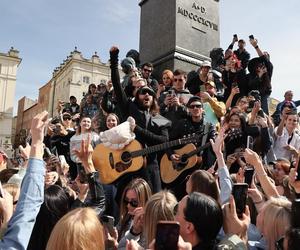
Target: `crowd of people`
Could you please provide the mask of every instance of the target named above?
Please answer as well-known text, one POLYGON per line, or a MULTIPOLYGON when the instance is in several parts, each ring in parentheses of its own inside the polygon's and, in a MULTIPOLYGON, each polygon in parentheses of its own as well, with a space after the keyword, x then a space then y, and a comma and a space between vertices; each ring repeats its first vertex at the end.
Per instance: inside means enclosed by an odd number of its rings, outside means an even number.
POLYGON ((284 100, 278 104, 274 113, 269 113, 268 100, 272 91, 272 77, 273 67, 268 53, 261 50, 257 39, 251 36, 249 42, 258 55, 252 58, 246 48, 246 42, 235 35, 229 47, 216 58, 212 56, 212 62, 205 60, 197 71, 186 72, 180 69, 165 69, 157 81, 152 75, 154 68, 150 62, 140 63, 138 52, 132 49, 120 63, 125 75, 121 80, 119 73, 119 48, 114 46, 110 50, 111 80, 106 83, 90 84, 87 92, 78 105, 76 97, 70 96, 69 102, 58 101, 56 117, 48 117, 47 110, 34 117, 28 138, 20 145, 15 154, 17 165, 13 168, 7 167, 9 159, 4 152, 0 150, 0 196, 1 234, 0 249, 90 250, 95 249, 178 249, 182 250, 219 249, 274 249, 295 250, 300 246, 300 137, 299 116, 296 112, 300 102, 293 100, 293 90, 286 90, 284 100), (129 170, 137 163, 134 159, 142 156, 142 165, 133 171, 129 170), (104 148, 109 152, 104 167, 98 158, 105 157, 104 148), (128 148, 135 140, 139 148, 129 152, 128 148), (114 156, 122 152, 118 163, 114 156), (106 179, 111 173, 116 175, 114 179, 106 179), (233 49, 237 42, 239 48, 233 49))

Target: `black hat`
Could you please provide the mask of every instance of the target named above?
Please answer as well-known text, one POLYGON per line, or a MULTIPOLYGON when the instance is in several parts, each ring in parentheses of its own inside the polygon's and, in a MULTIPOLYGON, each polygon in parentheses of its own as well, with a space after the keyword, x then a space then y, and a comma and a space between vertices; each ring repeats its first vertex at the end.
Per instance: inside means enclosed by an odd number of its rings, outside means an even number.
POLYGON ((251 74, 255 74, 256 67, 260 64, 263 63, 263 59, 259 57, 254 57, 256 58, 251 59, 248 64, 248 70, 251 74))
POLYGON ((142 86, 144 87, 139 88, 136 94, 136 96, 137 96, 143 92, 143 91, 147 91, 149 94, 150 95, 154 97, 156 97, 156 94, 153 89, 147 86, 142 86))
POLYGON ((192 96, 187 103, 186 106, 189 107, 191 103, 197 101, 202 103, 201 100, 201 98, 197 96, 192 96))

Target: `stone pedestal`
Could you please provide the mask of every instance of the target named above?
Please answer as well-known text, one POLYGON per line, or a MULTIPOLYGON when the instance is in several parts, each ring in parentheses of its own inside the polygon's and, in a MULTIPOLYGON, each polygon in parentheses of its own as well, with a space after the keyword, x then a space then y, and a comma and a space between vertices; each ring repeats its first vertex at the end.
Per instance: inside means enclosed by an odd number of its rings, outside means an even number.
POLYGON ((139 3, 141 7, 140 36, 140 56, 141 62, 153 62, 155 69, 154 74, 159 80, 163 70, 168 68, 172 70, 177 69, 181 69, 188 72, 198 68, 204 60, 210 60, 209 53, 213 48, 218 47, 220 42, 219 35, 219 2, 215 0, 144 0, 139 3))

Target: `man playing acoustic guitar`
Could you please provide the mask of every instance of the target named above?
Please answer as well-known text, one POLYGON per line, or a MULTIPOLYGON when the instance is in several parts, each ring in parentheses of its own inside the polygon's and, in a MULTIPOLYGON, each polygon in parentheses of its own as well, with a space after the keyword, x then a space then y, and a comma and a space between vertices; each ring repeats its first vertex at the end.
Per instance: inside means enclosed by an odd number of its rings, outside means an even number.
MULTIPOLYGON (((155 92, 149 86, 137 87, 136 95, 133 100, 129 98, 121 86, 118 68, 118 59, 119 49, 113 46, 110 50, 111 76, 117 102, 122 114, 122 121, 126 120, 130 116, 135 119, 136 126, 133 132, 136 134, 136 140, 146 147, 162 143, 168 141, 168 130, 171 126, 171 122, 159 114, 159 108, 155 92)), ((161 190, 161 183, 156 153, 151 153, 146 158, 146 168, 142 168, 137 172, 125 175, 118 184, 118 190, 123 190, 119 185, 126 184, 132 179, 138 177, 142 177, 151 185, 153 193, 155 193, 161 190)))
MULTIPOLYGON (((181 120, 175 124, 170 134, 170 140, 181 138, 186 135, 196 134, 203 134, 199 141, 194 145, 197 147, 202 146, 210 140, 215 138, 215 128, 212 124, 204 122, 203 117, 203 106, 200 97, 196 96, 192 96, 188 101, 187 105, 190 115, 189 117, 181 120)), ((195 166, 189 169, 184 171, 174 182, 170 183, 166 186, 172 190, 177 197, 176 197, 179 201, 185 194, 185 181, 186 177, 190 174, 197 168, 208 169, 214 164, 215 160, 215 156, 211 149, 212 148, 207 148, 202 152, 198 152, 198 161, 195 166)), ((168 152, 169 160, 173 161, 173 165, 180 163, 181 156, 171 149, 168 152)), ((161 166, 162 169, 165 166, 161 166)))

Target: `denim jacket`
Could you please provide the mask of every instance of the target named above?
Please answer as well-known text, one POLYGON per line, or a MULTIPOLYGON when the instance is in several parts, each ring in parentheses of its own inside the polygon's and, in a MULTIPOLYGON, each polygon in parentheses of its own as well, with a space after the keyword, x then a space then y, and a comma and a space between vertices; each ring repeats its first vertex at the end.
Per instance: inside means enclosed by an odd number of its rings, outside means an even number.
POLYGON ((27 248, 28 244, 36 219, 36 217, 44 200, 44 184, 45 168, 44 163, 42 160, 30 158, 25 176, 24 176, 21 188, 19 200, 15 211, 13 215, 8 224, 7 229, 0 243, 0 250, 11 250, 15 249, 22 250, 27 248))

